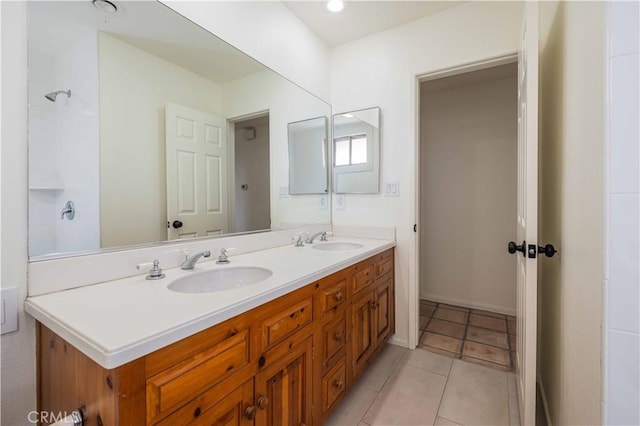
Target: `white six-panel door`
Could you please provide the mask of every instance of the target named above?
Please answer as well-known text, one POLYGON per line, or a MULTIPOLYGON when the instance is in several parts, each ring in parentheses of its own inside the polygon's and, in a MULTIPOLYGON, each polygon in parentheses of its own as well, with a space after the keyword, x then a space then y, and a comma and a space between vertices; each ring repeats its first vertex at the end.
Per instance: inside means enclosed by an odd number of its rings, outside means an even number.
POLYGON ((166 164, 168 239, 193 238, 228 233, 228 211, 226 125, 226 119, 175 104, 167 103, 166 108, 166 164))
POLYGON ((524 21, 518 64, 518 172, 517 192, 518 196, 517 215, 517 244, 523 244, 522 251, 517 253, 517 324, 516 367, 521 421, 521 425, 535 425, 536 389, 537 300, 537 295, 538 181, 538 4, 534 2, 526 2, 524 21))

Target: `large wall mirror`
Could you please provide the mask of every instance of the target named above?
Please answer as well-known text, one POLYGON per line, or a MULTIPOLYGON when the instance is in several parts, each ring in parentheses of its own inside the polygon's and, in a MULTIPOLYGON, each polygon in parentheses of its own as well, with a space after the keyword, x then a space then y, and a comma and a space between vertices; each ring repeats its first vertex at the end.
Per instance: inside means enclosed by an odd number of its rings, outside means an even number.
MULTIPOLYGON (((332 113, 329 105, 158 2, 132 1, 114 3, 115 10, 105 1, 99 9, 90 1, 29 1, 29 257, 34 260, 172 240, 331 223, 327 195, 320 191, 299 195, 289 192, 288 124, 320 117, 325 123, 332 113)), ((327 166, 319 155, 317 170, 327 166)))
POLYGON ((333 115, 333 180, 335 193, 360 193, 367 194, 380 192, 380 107, 359 110, 333 115))

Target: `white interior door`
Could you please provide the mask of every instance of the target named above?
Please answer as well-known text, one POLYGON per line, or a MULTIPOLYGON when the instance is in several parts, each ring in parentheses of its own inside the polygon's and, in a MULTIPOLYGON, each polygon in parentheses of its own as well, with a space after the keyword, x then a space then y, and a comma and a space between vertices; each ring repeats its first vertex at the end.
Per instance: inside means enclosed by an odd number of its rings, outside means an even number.
POLYGON ((518 61, 518 173, 517 191, 518 195, 517 218, 517 245, 522 244, 517 253, 517 324, 516 369, 520 407, 521 425, 535 425, 536 389, 537 299, 537 248, 538 232, 537 228, 538 194, 538 4, 534 2, 526 2, 521 44, 518 61))
POLYGON ((193 238, 228 233, 228 210, 226 124, 225 119, 179 105, 168 103, 166 107, 166 160, 168 239, 193 238))

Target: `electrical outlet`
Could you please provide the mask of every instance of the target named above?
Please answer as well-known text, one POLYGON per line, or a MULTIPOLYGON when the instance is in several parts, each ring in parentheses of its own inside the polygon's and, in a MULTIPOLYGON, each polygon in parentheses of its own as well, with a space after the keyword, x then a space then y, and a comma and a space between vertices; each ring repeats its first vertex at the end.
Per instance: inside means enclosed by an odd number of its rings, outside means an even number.
POLYGON ((17 287, 12 287, 10 288, 1 288, 0 293, 1 321, 1 334, 12 332, 18 330, 18 291, 17 287))
POLYGON ((335 197, 335 209, 338 210, 345 210, 346 208, 346 195, 344 194, 336 194, 335 197))
POLYGON ((328 208, 328 197, 325 195, 321 195, 319 198, 319 209, 322 210, 327 210, 328 208))

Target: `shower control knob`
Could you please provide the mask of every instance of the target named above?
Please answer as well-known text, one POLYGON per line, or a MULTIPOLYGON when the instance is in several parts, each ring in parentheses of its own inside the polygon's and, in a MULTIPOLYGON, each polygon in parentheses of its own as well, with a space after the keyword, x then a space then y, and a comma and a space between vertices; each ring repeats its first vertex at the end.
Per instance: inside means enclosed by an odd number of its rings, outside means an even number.
POLYGON ((178 229, 182 227, 183 225, 182 221, 176 220, 174 222, 173 220, 172 226, 174 229, 178 229))

